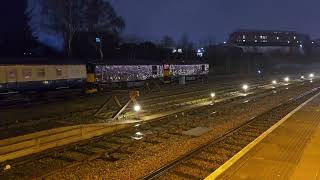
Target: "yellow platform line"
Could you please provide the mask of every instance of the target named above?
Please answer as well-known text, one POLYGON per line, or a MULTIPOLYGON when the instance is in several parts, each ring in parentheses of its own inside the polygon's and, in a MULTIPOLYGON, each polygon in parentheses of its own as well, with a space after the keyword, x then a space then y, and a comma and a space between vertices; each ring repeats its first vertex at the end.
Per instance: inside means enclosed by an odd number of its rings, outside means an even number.
POLYGON ((266 131, 257 138, 252 142, 249 144, 239 152, 217 169, 211 174, 207 177, 206 176, 205 180, 213 180, 220 176, 222 174, 227 170, 241 158, 259 143, 267 136, 282 124, 289 118, 299 110, 306 105, 315 98, 320 95, 320 93, 318 93, 312 97, 299 106, 288 114, 283 118, 266 131))

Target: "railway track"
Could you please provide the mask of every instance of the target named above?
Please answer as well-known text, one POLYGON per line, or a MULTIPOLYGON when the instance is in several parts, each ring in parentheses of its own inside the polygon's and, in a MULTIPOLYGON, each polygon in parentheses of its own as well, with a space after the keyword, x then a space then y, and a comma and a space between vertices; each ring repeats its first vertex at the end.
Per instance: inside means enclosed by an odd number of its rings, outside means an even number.
POLYGON ((226 133, 218 137, 186 154, 143 177, 141 179, 145 180, 154 179, 202 179, 206 177, 216 169, 222 165, 229 159, 244 148, 247 145, 255 139, 290 112, 305 101, 319 92, 319 88, 315 88, 292 99, 262 114, 239 126, 230 130, 226 133))
MULTIPOLYGON (((208 97, 213 88, 216 90, 216 93, 221 99, 231 95, 227 93, 237 91, 239 82, 235 81, 233 85, 218 84, 210 85, 200 85, 193 88, 188 88, 180 93, 176 92, 168 94, 163 93, 158 96, 154 97, 146 96, 141 97, 139 101, 144 107, 148 107, 141 114, 141 116, 146 116, 152 114, 179 108, 190 105, 200 103, 211 101, 208 97)), ((78 111, 74 111, 69 113, 60 115, 56 115, 53 117, 46 117, 42 118, 10 122, 12 121, 5 121, 0 123, 1 137, 9 137, 11 132, 15 131, 19 134, 23 134, 25 132, 33 132, 38 130, 33 128, 38 125, 44 124, 48 127, 59 127, 67 125, 71 125, 75 123, 79 123, 88 121, 86 119, 92 118, 92 114, 96 111, 97 107, 92 106, 78 111), (82 117, 76 122, 75 121, 75 117, 82 117), (70 122, 66 119, 74 119, 70 122)), ((113 104, 113 105, 107 107, 106 110, 101 117, 104 118, 101 120, 106 121, 103 119, 110 119, 118 111, 118 107, 113 104)), ((258 87, 259 85, 263 85, 267 81, 257 81, 250 86, 254 87, 258 87)), ((124 114, 126 115, 133 111, 130 107, 124 114)), ((120 96, 120 100, 123 104, 125 102, 125 98, 120 96)), ((94 118, 93 120, 97 122, 94 118)))
MULTIPOLYGON (((202 117, 209 117, 206 113, 199 116, 204 109, 203 108, 184 114, 174 115, 146 123, 136 124, 135 126, 120 132, 110 135, 103 136, 71 145, 47 151, 46 152, 23 158, 7 163, 11 164, 14 170, 10 171, 9 173, 1 172, 0 177, 7 178, 11 178, 16 176, 44 178, 65 169, 97 159, 101 159, 108 162, 116 162, 125 159, 130 158, 134 152, 144 149, 149 146, 152 146, 169 140, 173 141, 177 138, 187 138, 182 136, 181 132, 189 129, 207 124, 212 122, 210 118, 205 119, 202 117)), ((242 106, 244 101, 255 98, 247 96, 233 101, 234 106, 242 106)), ((223 105, 218 109, 223 109, 229 106, 228 104, 223 105)), ((272 95, 272 92, 265 93, 264 96, 272 95)), ((256 97, 261 98, 261 93, 256 97)))

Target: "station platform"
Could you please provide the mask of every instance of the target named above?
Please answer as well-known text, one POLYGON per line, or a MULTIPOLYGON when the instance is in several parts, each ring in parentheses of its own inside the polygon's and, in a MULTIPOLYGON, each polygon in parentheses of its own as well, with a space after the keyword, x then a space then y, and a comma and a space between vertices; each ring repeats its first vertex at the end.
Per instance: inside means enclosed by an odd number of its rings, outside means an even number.
POLYGON ((259 179, 276 179, 313 180, 320 179, 320 94, 318 94, 313 97, 301 105, 264 133, 238 153, 223 165, 206 178, 206 180, 217 179, 237 180, 242 179, 259 179))

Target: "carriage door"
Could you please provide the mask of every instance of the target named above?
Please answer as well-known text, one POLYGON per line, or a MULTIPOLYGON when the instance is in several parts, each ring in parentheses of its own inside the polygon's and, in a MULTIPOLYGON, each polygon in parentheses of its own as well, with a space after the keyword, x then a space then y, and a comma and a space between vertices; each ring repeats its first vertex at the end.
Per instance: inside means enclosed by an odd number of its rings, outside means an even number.
POLYGON ((13 90, 17 90, 18 86, 17 88, 17 68, 13 67, 8 67, 6 73, 7 80, 8 86, 7 84, 9 92, 11 89, 11 91, 13 90))

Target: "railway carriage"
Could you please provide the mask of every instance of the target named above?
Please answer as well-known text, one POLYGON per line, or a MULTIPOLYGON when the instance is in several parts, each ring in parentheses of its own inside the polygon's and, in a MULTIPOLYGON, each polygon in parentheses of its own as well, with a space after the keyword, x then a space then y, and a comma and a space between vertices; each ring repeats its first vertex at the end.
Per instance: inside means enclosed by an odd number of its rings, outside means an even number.
POLYGON ((150 64, 146 63, 142 64, 129 64, 131 63, 122 64, 110 63, 112 64, 100 63, 87 63, 71 62, 66 60, 58 61, 41 59, 31 60, 22 59, 17 61, 7 60, 7 63, 0 63, 0 93, 32 91, 42 91, 66 88, 79 88, 86 89, 88 93, 96 93, 98 87, 132 87, 143 86, 146 80, 157 80, 169 83, 176 78, 181 77, 186 77, 186 80, 193 80, 208 75, 209 71, 209 64, 203 64, 150 64))
POLYGON ((51 89, 72 88, 80 88, 84 87, 86 80, 86 66, 79 64, 67 64, 69 65, 61 64, 36 64, 18 65, 14 65, 6 64, 4 65, 0 65, 0 92, 8 92, 17 91, 21 92, 26 91, 42 91, 51 89))

